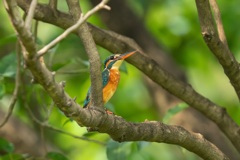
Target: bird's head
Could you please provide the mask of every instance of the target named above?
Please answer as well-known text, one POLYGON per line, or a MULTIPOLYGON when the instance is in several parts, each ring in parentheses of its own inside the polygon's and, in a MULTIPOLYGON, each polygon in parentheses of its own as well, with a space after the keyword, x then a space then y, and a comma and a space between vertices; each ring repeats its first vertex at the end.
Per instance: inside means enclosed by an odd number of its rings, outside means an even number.
POLYGON ((118 69, 120 67, 124 59, 125 59, 137 52, 138 51, 131 51, 133 52, 129 52, 122 54, 118 54, 109 56, 104 62, 104 68, 111 69, 115 69, 113 68, 118 69))

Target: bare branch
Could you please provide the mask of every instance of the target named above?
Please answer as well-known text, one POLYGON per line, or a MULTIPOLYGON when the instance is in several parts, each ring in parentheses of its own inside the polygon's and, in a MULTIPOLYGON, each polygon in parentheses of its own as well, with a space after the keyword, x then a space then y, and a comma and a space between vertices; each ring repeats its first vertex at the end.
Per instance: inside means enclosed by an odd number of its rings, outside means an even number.
POLYGON ((37 5, 37 0, 32 0, 29 10, 29 11, 27 15, 25 23, 25 27, 30 30, 31 26, 31 23, 34 16, 35 9, 37 5))
MULTIPOLYGON (((137 54, 132 57, 128 58, 127 61, 135 66, 139 69, 155 82, 161 86, 172 94, 186 102, 190 106, 196 109, 202 113, 207 117, 218 125, 218 126, 225 134, 236 148, 240 151, 240 128, 238 124, 229 116, 224 108, 216 104, 200 94, 193 89, 190 84, 185 83, 177 79, 172 75, 167 72, 158 64, 155 61, 148 57, 142 52, 140 52, 144 54, 137 54)), ((137 50, 141 50, 141 48, 135 48, 139 46, 131 39, 110 31, 100 29, 91 25, 91 30, 96 43, 105 48, 111 51, 119 52, 129 50, 135 49, 137 50), (111 43, 114 42, 114 44, 111 43)))
POLYGON ((41 50, 38 51, 38 57, 40 57, 47 53, 47 51, 53 47, 58 43, 65 38, 72 32, 78 28, 83 22, 83 16, 82 14, 76 24, 72 26, 67 29, 59 36, 52 41, 48 44, 44 46, 41 50))
MULTIPOLYGON (((65 93, 61 85, 56 83, 50 71, 37 59, 31 59, 36 55, 36 51, 31 49, 35 47, 34 42, 25 43, 27 38, 31 37, 33 36, 24 32, 28 32, 24 28, 17 26, 22 24, 20 23, 15 23, 16 19, 20 18, 16 11, 13 0, 9 0, 4 2, 11 5, 8 5, 8 12, 15 28, 18 33, 23 45, 28 52, 25 57, 28 67, 37 81, 44 87, 46 91, 52 98, 59 108, 68 116, 73 118, 78 124, 82 124, 94 128, 98 128, 99 133, 100 132, 108 133, 114 140, 121 141, 136 141, 141 140, 177 144, 197 154, 205 159, 223 159, 227 160, 228 158, 217 148, 198 134, 192 134, 181 127, 165 125, 159 122, 154 122, 132 123, 126 121, 120 117, 113 115, 109 115, 104 112, 99 112, 98 110, 94 110, 90 108, 85 109, 81 108, 78 104, 65 93)), ((130 57, 129 61, 142 70, 158 83, 162 85, 171 92, 185 99, 188 103, 193 105, 201 111, 209 111, 208 116, 213 116, 215 118, 220 115, 224 116, 220 118, 230 118, 223 114, 223 110, 219 110, 219 107, 193 90, 190 86, 175 79, 161 68, 157 63, 146 56, 142 54, 134 55, 135 62, 130 57), (221 112, 219 114, 213 113, 213 109, 221 112)), ((19 19, 17 22, 22 22, 19 19)))
MULTIPOLYGON (((155 82, 177 97, 181 99, 187 103, 192 107, 196 109, 202 113, 207 117, 218 125, 218 126, 229 139, 236 148, 240 151, 240 127, 232 119, 222 107, 217 105, 205 97, 196 92, 190 85, 176 79, 166 71, 162 69, 162 67, 153 60, 143 54, 135 54, 133 59, 131 56, 127 61, 131 63, 138 68, 150 78, 155 82)), ((116 53, 116 52, 120 53, 131 50, 141 50, 137 44, 131 39, 110 31, 105 30, 89 25, 94 39, 96 43, 112 52, 116 53)), ((52 13, 50 8, 42 5, 38 5, 39 9, 36 18, 44 22, 50 23, 65 29, 69 26, 73 24, 73 22, 70 15, 65 13, 59 12, 59 17, 48 16, 52 13)), ((29 4, 23 2, 19 0, 19 5, 24 9, 22 10, 27 10, 29 4)))
POLYGON ((93 38, 91 33, 90 32, 87 24, 85 24, 78 30, 78 34, 81 38, 86 50, 87 55, 88 55, 90 65, 90 69, 91 87, 91 93, 90 99, 91 97, 91 103, 90 107, 97 107, 103 111, 103 104, 102 81, 101 66, 101 62, 100 57, 93 38))
POLYGON ((236 93, 238 97, 239 100, 240 98, 240 66, 231 52, 228 47, 221 21, 219 10, 216 3, 212 0, 211 3, 213 7, 215 18, 216 19, 213 18, 209 2, 208 0, 196 0, 197 9, 201 27, 203 37, 205 41, 209 48, 216 57, 222 66, 226 74, 235 90, 236 93), (214 23, 216 22, 218 30, 216 29, 214 23))
POLYGON ((217 27, 218 35, 220 39, 224 44, 227 48, 228 47, 227 40, 225 34, 225 33, 222 22, 221 15, 218 5, 216 1, 217 0, 211 0, 209 1, 211 6, 213 10, 213 14, 216 22, 217 27))
POLYGON ((17 4, 14 0, 5 1, 4 2, 5 7, 8 12, 9 16, 11 19, 11 21, 15 29, 18 34, 19 38, 19 40, 21 43, 23 54, 25 59, 27 56, 30 60, 34 58, 35 54, 31 54, 36 52, 36 47, 35 43, 34 38, 30 31, 26 30, 23 19, 22 18, 20 15, 17 4))
POLYGON ((17 58, 17 64, 15 80, 15 88, 9 105, 7 114, 6 115, 3 119, 3 120, 0 124, 0 128, 4 126, 7 122, 12 114, 13 108, 14 110, 15 103, 16 103, 19 92, 21 80, 21 54, 20 47, 21 49, 19 42, 17 42, 17 47, 15 48, 17 48, 16 52, 17 58))
POLYGON ((52 41, 47 45, 45 45, 42 49, 38 51, 38 57, 39 57, 43 56, 46 52, 58 43, 65 38, 72 32, 78 28, 79 28, 79 26, 83 24, 89 17, 101 9, 106 8, 105 1, 102 1, 99 5, 95 6, 92 10, 88 11, 84 16, 82 13, 79 19, 76 24, 70 27, 66 30, 59 36, 52 41))

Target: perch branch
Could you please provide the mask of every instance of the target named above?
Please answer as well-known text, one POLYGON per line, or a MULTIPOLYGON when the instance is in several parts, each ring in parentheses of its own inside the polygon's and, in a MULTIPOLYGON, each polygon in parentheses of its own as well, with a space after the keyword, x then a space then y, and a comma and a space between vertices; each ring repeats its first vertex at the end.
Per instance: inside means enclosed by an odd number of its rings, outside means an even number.
MULTIPOLYGON (((155 142, 162 142, 179 145, 195 153, 205 159, 210 159, 229 160, 218 148, 198 134, 188 132, 188 131, 181 127, 165 125, 159 122, 153 122, 134 123, 125 121, 123 118, 113 115, 109 115, 93 108, 83 109, 72 99, 69 96, 64 90, 62 86, 55 82, 51 72, 41 63, 39 59, 33 59, 31 58, 37 54, 36 49, 35 52, 29 53, 24 56, 28 67, 37 81, 41 84, 59 108, 64 112, 66 116, 73 118, 77 123, 94 128, 98 128, 98 131, 104 133, 108 133, 114 140, 122 142, 123 141, 137 141, 141 140, 155 142)), ((28 31, 24 28, 17 26, 22 24, 22 20, 18 12, 14 6, 16 6, 15 0, 4 0, 10 18, 17 33, 24 35, 19 36, 25 42, 24 38, 29 39, 29 34, 23 33, 28 31)), ((34 50, 30 50, 36 46, 29 46, 29 44, 35 45, 32 41, 28 44, 22 43, 27 50, 32 51, 34 50), (27 47, 32 47, 28 50, 27 47)))
MULTIPOLYGON (((138 54, 134 56, 134 60, 130 57, 127 61, 135 66, 139 69, 155 82, 160 85, 172 94, 186 102, 190 106, 196 109, 202 113, 211 120, 216 123, 218 127, 222 130, 232 143, 239 151, 240 149, 240 128, 234 120, 229 116, 224 108, 216 104, 208 99, 197 92, 188 84, 176 79, 153 60, 144 54, 138 54)), ((135 48, 138 46, 133 40, 123 36, 117 34, 111 31, 102 30, 90 25, 93 36, 96 42, 101 46, 111 51, 122 51, 135 49, 142 50, 139 48, 135 48), (114 41, 114 44, 111 43, 114 41)))
MULTIPOLYGON (((131 57, 126 60, 131 63, 138 68, 150 78, 155 82, 177 97, 181 99, 187 103, 192 107, 196 109, 202 113, 207 117, 218 125, 218 126, 229 139, 238 151, 240 150, 240 127, 232 119, 222 107, 217 105, 208 99, 204 97, 195 91, 190 85, 176 79, 166 71, 162 69, 162 67, 153 60, 143 54, 134 55, 134 62, 131 57)), ((96 43, 112 52, 116 52, 120 53, 125 52, 131 50, 141 50, 137 44, 131 39, 125 37, 113 32, 105 30, 89 25, 94 39, 96 43)), ((73 23, 69 14, 58 12, 58 17, 54 17, 51 8, 42 5, 38 5, 37 13, 35 18, 41 21, 55 25, 65 29, 72 25, 73 23)), ((26 1, 18 0, 20 6, 23 10, 27 10, 29 5, 26 1)))

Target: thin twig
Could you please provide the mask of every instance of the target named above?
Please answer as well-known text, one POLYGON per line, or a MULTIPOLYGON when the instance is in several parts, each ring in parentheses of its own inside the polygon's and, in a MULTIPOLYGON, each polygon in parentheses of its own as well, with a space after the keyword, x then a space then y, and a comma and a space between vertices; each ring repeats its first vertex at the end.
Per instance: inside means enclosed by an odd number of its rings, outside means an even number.
POLYGON ((47 124, 46 123, 44 127, 46 127, 50 129, 66 135, 73 137, 77 139, 83 140, 96 143, 102 145, 106 145, 106 143, 99 141, 87 138, 88 137, 78 136, 69 132, 64 131, 55 127, 51 126, 47 124))
POLYGON ((78 136, 73 134, 62 130, 52 126, 48 124, 49 123, 45 121, 43 122, 42 122, 36 118, 26 103, 25 107, 28 111, 31 117, 35 122, 41 126, 52 130, 66 135, 73 137, 77 139, 83 140, 96 143, 102 145, 107 145, 103 142, 99 141, 87 138, 88 137, 78 136))
POLYGON ((29 11, 27 15, 25 23, 25 27, 29 30, 30 30, 32 20, 34 16, 35 9, 37 5, 37 0, 32 0, 29 10, 29 11))
POLYGON ((1 121, 0 128, 4 126, 6 124, 12 113, 16 102, 17 101, 17 97, 19 93, 20 84, 21 80, 21 55, 20 51, 21 49, 20 44, 21 43, 17 42, 17 47, 16 51, 17 59, 17 65, 16 72, 15 83, 15 87, 10 103, 8 108, 8 112, 3 121, 2 122, 1 121))
POLYGON ((216 22, 218 34, 220 39, 225 45, 225 46, 229 46, 227 44, 227 42, 226 38, 225 33, 222 22, 221 15, 218 5, 216 1, 217 0, 211 0, 209 1, 211 6, 213 10, 213 14, 216 22))
POLYGON ((219 10, 217 6, 217 4, 212 1, 209 1, 212 3, 210 4, 208 0, 196 0, 196 4, 198 12, 199 19, 202 33, 202 35, 205 41, 209 48, 216 57, 223 68, 225 73, 229 79, 233 87, 234 88, 239 100, 240 100, 240 69, 238 61, 236 59, 231 51, 230 51, 228 46, 226 40, 221 21, 219 10), (211 5, 212 5, 213 10, 215 17, 214 17, 212 12, 211 9, 211 5), (217 23, 218 27, 215 27, 217 23))
POLYGON ((37 56, 38 58, 44 55, 47 51, 58 43, 66 37, 72 32, 75 30, 92 15, 101 9, 108 9, 109 11, 110 7, 106 5, 107 1, 108 0, 104 0, 96 6, 91 10, 86 13, 84 16, 82 13, 79 19, 76 24, 75 24, 64 31, 62 34, 52 41, 47 45, 37 52, 38 53, 37 56))

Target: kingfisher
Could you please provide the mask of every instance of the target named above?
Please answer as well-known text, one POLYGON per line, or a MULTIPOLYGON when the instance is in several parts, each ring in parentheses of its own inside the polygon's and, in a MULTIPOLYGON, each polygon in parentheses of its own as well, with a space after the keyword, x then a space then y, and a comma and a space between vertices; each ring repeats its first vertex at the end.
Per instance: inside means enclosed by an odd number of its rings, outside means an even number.
MULTIPOLYGON (((122 54, 117 54, 109 56, 104 62, 104 69, 102 73, 102 78, 103 90, 102 88, 103 94, 103 102, 104 104, 107 103, 114 94, 118 86, 120 78, 120 73, 119 68, 121 65, 124 59, 126 59, 138 51, 131 51, 133 52, 129 52, 122 54)), ((90 89, 89 89, 86 97, 84 103, 83 108, 86 108, 90 106, 91 100, 91 96, 90 98, 91 92, 91 86, 90 89)), ((112 113, 111 111, 107 111, 107 113, 112 113)))

